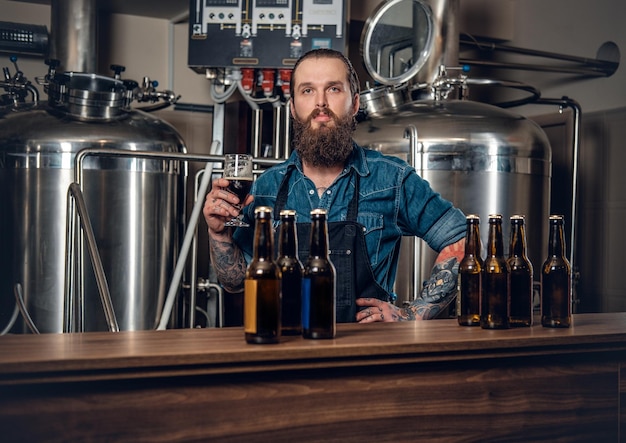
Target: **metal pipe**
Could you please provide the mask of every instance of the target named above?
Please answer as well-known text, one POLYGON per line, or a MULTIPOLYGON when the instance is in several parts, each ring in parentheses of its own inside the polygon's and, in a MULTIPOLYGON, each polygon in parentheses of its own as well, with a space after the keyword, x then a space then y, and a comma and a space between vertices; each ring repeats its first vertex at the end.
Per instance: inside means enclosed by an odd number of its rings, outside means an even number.
POLYGON ((281 130, 282 125, 284 120, 283 116, 284 108, 279 104, 272 107, 274 120, 273 121, 273 151, 272 156, 275 158, 280 158, 280 154, 282 141, 283 132, 281 130))
MULTIPOLYGON (((196 228, 191 247, 192 255, 191 259, 190 290, 190 294, 189 303, 190 307, 189 312, 189 328, 194 328, 195 320, 195 309, 197 294, 197 276, 198 272, 197 259, 198 255, 197 248, 198 233, 196 228)), ((197 204, 200 186, 200 177, 207 172, 205 170, 201 170, 196 173, 194 183, 194 204, 197 204)), ((210 163, 207 163, 208 166, 210 163)))
POLYGON ((5 327, 1 332, 0 330, 0 336, 6 335, 12 328, 16 321, 18 317, 20 312, 19 307, 17 301, 16 301, 13 312, 9 321, 5 327))
POLYGON ((575 248, 577 209, 578 168, 580 144, 581 118, 582 113, 580 104, 574 100, 567 97, 559 99, 541 98, 535 104, 556 105, 562 108, 567 107, 572 109, 574 113, 573 142, 573 155, 572 190, 571 215, 570 252, 569 259, 572 269, 572 287, 574 306, 578 303, 576 292, 576 278, 577 272, 574 271, 575 267, 575 248))
POLYGON ((619 62, 586 58, 536 50, 522 48, 489 42, 483 42, 476 40, 461 40, 459 44, 473 46, 482 51, 488 51, 490 52, 499 51, 565 61, 580 65, 579 67, 569 66, 555 66, 536 64, 524 64, 486 61, 482 60, 466 59, 459 59, 460 64, 516 69, 555 72, 562 72, 576 74, 598 76, 610 76, 616 71, 619 66, 619 62))
MULTIPOLYGON (((174 272, 172 280, 157 329, 162 330, 166 329, 175 299, 182 277, 187 257, 193 240, 196 234, 197 223, 204 203, 204 199, 197 199, 193 207, 186 233, 185 234, 174 272)), ((203 195, 206 194, 210 184, 213 166, 212 162, 207 162, 198 192, 203 195)), ((195 310, 195 303, 189 310, 195 310)), ((214 144, 219 142, 215 141, 214 144)))
POLYGON ((508 108, 536 102, 540 97, 540 91, 533 86, 518 82, 512 81, 489 79, 468 78, 464 80, 467 85, 490 86, 497 86, 521 90, 529 93, 529 95, 521 99, 495 104, 497 106, 505 108, 508 108))
POLYGON ((291 118, 290 105, 290 99, 283 105, 285 108, 284 116, 285 116, 283 128, 284 133, 283 142, 283 159, 288 159, 291 153, 291 147, 290 142, 291 144, 290 131, 291 118))
MULTIPOLYGON (((207 169, 211 166, 211 172, 205 175, 210 178, 213 171, 222 172, 213 168, 213 162, 223 163, 224 155, 212 155, 181 153, 175 153, 144 151, 131 151, 108 148, 87 148, 78 152, 75 157, 75 181, 78 186, 82 186, 83 180, 83 163, 86 157, 93 155, 115 157, 129 157, 153 159, 173 160, 207 162, 207 169)), ((181 251, 176 267, 181 267, 180 273, 175 271, 175 277, 172 282, 158 329, 165 329, 171 309, 175 293, 174 291, 179 285, 180 281, 176 282, 182 274, 182 268, 188 252, 188 246, 186 251, 181 251), (165 315, 168 309, 170 312, 165 315)), ((193 210, 190 225, 185 236, 185 240, 190 241, 191 232, 195 231, 194 222, 198 220, 200 204, 204 201, 199 200, 193 210)), ((283 160, 267 158, 256 158, 252 160, 258 166, 270 166, 278 164, 283 160)), ((72 271, 67 265, 73 261, 66 253, 66 277, 72 271)), ((219 142, 214 141, 211 147, 211 152, 216 152, 219 142)), ((264 170, 254 169, 255 174, 261 174, 264 170)), ((84 292, 84 288, 81 283, 80 292, 84 292)), ((78 254, 82 262, 82 253, 78 254)), ((201 185, 200 193, 204 192, 201 185)), ((69 286, 66 284, 66 293, 69 286)), ((69 216, 68 222, 73 218, 69 216)))
MULTIPOLYGON (((82 229, 86 237, 88 250, 92 263, 98 289, 106 320, 107 320, 109 331, 118 332, 119 328, 110 296, 109 288, 104 270, 98 250, 93 230, 89 216, 80 187, 77 183, 70 183, 68 190, 68 221, 74 217, 74 206, 77 210, 82 229), (75 202, 75 204, 69 202, 75 202)), ((81 312, 84 308, 84 302, 80 302, 78 308, 81 312)), ((72 268, 72 259, 65 266, 72 268)), ((80 332, 84 332, 84 325, 81 324, 80 332)), ((74 306, 72 302, 68 305, 74 306)), ((68 281, 65 286, 68 287, 68 281)), ((71 236, 75 235, 72 232, 71 236)))
MULTIPOLYGON (((189 162, 214 162, 223 163, 224 159, 224 155, 212 155, 188 153, 140 151, 132 151, 109 148, 87 148, 78 152, 75 157, 75 182, 82 186, 84 180, 83 173, 83 163, 86 157, 91 156, 124 157, 131 157, 149 159, 172 160, 179 160, 189 162)), ((282 163, 282 160, 278 160, 269 158, 253 158, 253 164, 261 166, 271 166, 282 163)), ((254 173, 258 175, 264 171, 255 169, 254 173)), ((214 172, 222 172, 221 169, 214 169, 214 172)))
POLYGON ((91 73, 96 71, 96 0, 51 0, 51 58, 60 60, 59 71, 70 71, 91 73))
MULTIPOLYGON (((404 138, 408 138, 410 145, 411 165, 419 174, 421 172, 422 165, 418 140, 418 131, 414 125, 408 125, 405 129, 404 138)), ((413 240, 414 251, 413 276, 413 298, 415 298, 419 292, 421 285, 419 280, 422 263, 421 241, 418 237, 414 237, 413 240)))
POLYGON ((17 305, 17 306, 23 317, 27 326, 33 334, 40 334, 40 333, 29 314, 28 313, 23 297, 22 288, 20 283, 17 283, 14 288, 14 293, 17 305))
POLYGON ((261 157, 261 146, 262 134, 263 112, 260 108, 252 109, 252 122, 251 141, 252 145, 251 148, 251 152, 254 157, 261 157))

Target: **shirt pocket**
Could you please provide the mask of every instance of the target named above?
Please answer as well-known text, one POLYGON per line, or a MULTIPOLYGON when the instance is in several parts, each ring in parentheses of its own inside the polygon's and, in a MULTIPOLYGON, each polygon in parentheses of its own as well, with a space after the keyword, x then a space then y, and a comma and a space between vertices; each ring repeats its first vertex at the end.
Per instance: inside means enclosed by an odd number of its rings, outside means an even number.
POLYGON ((363 226, 363 231, 371 265, 375 265, 378 263, 380 250, 384 227, 384 218, 382 214, 376 213, 359 213, 357 217, 357 222, 363 226))

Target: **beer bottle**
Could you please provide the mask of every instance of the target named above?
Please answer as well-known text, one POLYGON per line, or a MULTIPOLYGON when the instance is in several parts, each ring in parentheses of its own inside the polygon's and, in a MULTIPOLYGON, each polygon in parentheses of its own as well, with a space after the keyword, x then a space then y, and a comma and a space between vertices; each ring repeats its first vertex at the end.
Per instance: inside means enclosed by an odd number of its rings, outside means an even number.
POLYGON ((532 326, 533 316, 533 267, 526 254, 525 220, 523 215, 513 215, 510 219, 511 226, 510 237, 509 255, 507 260, 510 268, 510 308, 509 327, 528 327, 532 326))
POLYGON ((334 338, 336 331, 336 284, 335 279, 336 271, 328 256, 328 231, 326 215, 326 210, 320 209, 314 209, 311 213, 310 251, 309 256, 305 264, 302 285, 302 319, 303 337, 313 339, 334 338))
POLYGON ((278 252, 277 264, 281 270, 282 278, 281 282, 282 304, 282 335, 299 335, 302 333, 301 320, 301 294, 303 267, 298 257, 298 251, 295 220, 296 210, 281 210, 280 215, 281 223, 279 231, 278 252))
POLYGON ((465 246, 465 254, 459 266, 459 290, 457 298, 457 316, 458 324, 464 326, 476 326, 480 325, 480 300, 482 289, 483 267, 483 262, 481 256, 481 243, 479 226, 480 220, 479 215, 469 215, 465 218, 467 223, 465 246))
POLYGON ((549 233, 548 256, 542 267, 541 276, 541 322, 544 327, 569 327, 571 323, 571 268, 569 262, 565 256, 565 244, 563 228, 563 216, 557 215, 551 215, 549 219, 549 233))
POLYGON ((481 327, 485 329, 501 329, 508 328, 508 320, 510 309, 510 272, 508 264, 504 256, 503 249, 502 220, 502 216, 498 214, 489 216, 489 224, 487 254, 484 263, 483 288, 481 307, 481 327))
POLYGON ((281 299, 280 284, 281 276, 280 269, 274 261, 272 229, 272 211, 270 207, 261 206, 255 209, 255 222, 253 258, 247 268, 244 284, 244 326, 245 338, 248 343, 262 344, 267 343, 278 343, 281 335, 281 299))

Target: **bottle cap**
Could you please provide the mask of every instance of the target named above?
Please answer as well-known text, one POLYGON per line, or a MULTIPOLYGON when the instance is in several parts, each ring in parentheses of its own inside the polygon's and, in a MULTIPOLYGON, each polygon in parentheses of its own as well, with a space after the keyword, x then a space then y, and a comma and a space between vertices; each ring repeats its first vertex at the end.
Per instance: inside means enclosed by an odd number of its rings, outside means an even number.
POLYGON ((290 216, 295 217, 296 213, 296 211, 291 209, 284 209, 280 211, 280 216, 290 216))
POLYGON ((272 210, 270 207, 264 206, 260 206, 254 209, 255 216, 263 216, 263 217, 268 214, 270 214, 271 216, 272 210))

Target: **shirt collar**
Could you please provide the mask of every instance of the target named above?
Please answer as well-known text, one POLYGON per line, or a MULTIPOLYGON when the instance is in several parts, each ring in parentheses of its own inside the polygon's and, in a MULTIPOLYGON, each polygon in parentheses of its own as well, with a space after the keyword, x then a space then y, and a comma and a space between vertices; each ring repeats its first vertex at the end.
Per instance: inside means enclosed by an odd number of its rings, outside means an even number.
MULTIPOLYGON (((354 142, 353 143, 353 150, 346 163, 344 170, 347 174, 351 168, 352 169, 361 176, 367 176, 369 173, 369 169, 366 158, 364 149, 354 142)), ((294 149, 287 161, 287 168, 297 168, 300 173, 303 174, 302 161, 294 149)))

